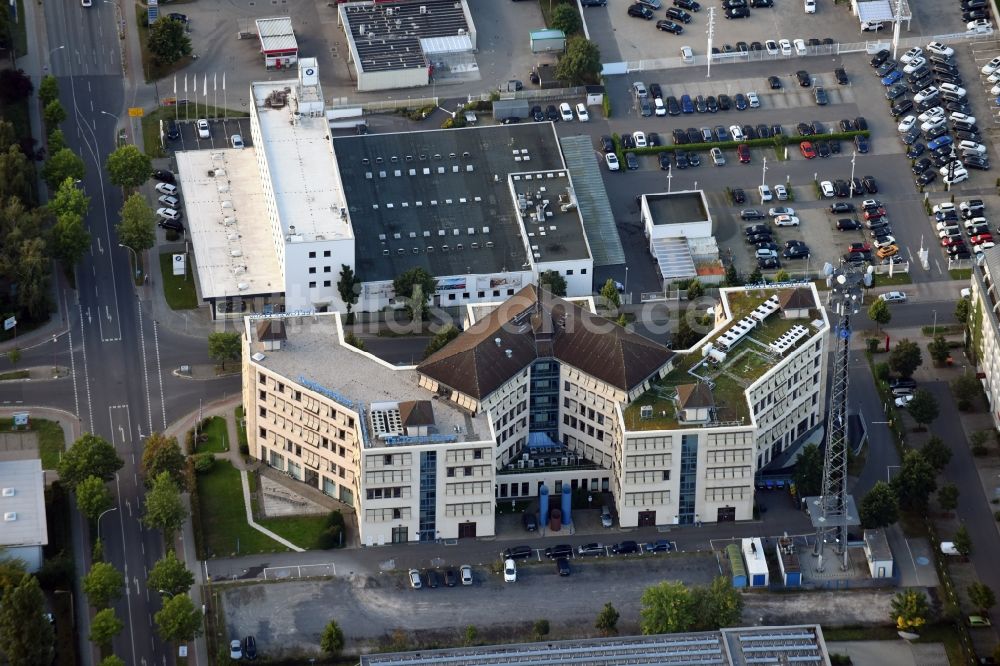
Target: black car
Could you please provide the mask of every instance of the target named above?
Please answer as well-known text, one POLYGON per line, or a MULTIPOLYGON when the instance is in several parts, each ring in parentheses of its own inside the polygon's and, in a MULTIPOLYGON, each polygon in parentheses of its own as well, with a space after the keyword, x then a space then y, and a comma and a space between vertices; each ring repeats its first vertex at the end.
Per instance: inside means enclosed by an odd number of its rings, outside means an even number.
POLYGON ((746 237, 746 241, 750 244, 755 245, 762 242, 770 242, 772 239, 771 233, 769 232, 750 235, 746 237))
POLYGON ((821 140, 817 141, 813 144, 816 151, 817 155, 822 158, 826 158, 830 157, 831 153, 830 146, 828 142, 821 140))
POLYGON ((782 253, 782 257, 786 259, 801 259, 810 257, 810 252, 808 247, 804 245, 795 245, 785 249, 782 253))
POLYGON ((800 136, 810 136, 814 134, 814 132, 811 124, 803 122, 797 123, 796 130, 800 136))
POLYGON ((679 128, 675 128, 672 132, 672 139, 674 144, 679 145, 683 145, 688 143, 687 135, 685 131, 679 128))
POLYGON ((668 96, 665 103, 667 110, 668 115, 672 116, 676 116, 680 115, 682 111, 679 103, 676 97, 672 96, 668 96))
POLYGON ((176 177, 171 171, 167 170, 161 170, 160 169, 152 171, 152 177, 157 180, 167 183, 172 184, 176 184, 176 177))
MULTIPOLYGON (((738 41, 736 45, 736 49, 741 53, 745 54, 749 52, 750 48, 748 43, 744 41, 738 41)), ((742 1, 744 0, 739 0, 742 1)))
POLYGON ((657 132, 650 132, 646 134, 647 140, 647 145, 651 147, 658 147, 664 145, 660 136, 657 132))
MULTIPOLYGON (((748 238, 755 236, 766 235, 771 235, 771 228, 763 224, 753 224, 748 226, 744 230, 745 236, 748 238)), ((741 217, 745 220, 765 219, 765 216, 762 212, 755 209, 746 209, 741 212, 741 217)))
POLYGON ((742 128, 744 134, 747 140, 754 140, 760 138, 755 129, 754 126, 747 124, 749 125, 743 125, 742 128))
POLYGON ((704 139, 700 131, 696 128, 687 128, 688 143, 703 143, 704 139))
POLYGON ((623 148, 628 149, 636 148, 635 140, 633 134, 626 133, 621 136, 621 141, 623 148))
POLYGON ((697 152, 693 152, 688 153, 688 162, 691 167, 696 167, 700 166, 701 162, 700 163, 700 158, 697 152))
POLYGON ((560 119, 560 114, 558 110, 555 105, 548 105, 546 108, 546 119, 550 121, 558 122, 560 119))
POLYGON ((624 155, 626 166, 628 170, 637 170, 639 167, 639 163, 637 157, 634 153, 630 152, 626 152, 624 155))
POLYGON ((899 117, 906 114, 908 112, 913 108, 913 103, 910 99, 900 100, 891 106, 891 114, 895 117, 899 117))
POLYGON ((926 185, 934 181, 937 177, 937 173, 932 170, 928 170, 918 175, 915 179, 915 184, 919 186, 926 185))
POLYGON ((561 557, 556 560, 556 564, 557 572, 559 576, 567 576, 571 575, 571 570, 570 566, 569 561, 566 557, 561 557))
POLYGON ((857 152, 863 154, 867 153, 869 150, 869 142, 868 138, 863 135, 855 135, 854 140, 857 152))
POLYGON ((854 121, 855 129, 858 131, 868 131, 868 124, 866 119, 862 116, 857 116, 854 121))
POLYGON ((963 79, 958 74, 942 73, 935 73, 934 77, 937 82, 942 83, 949 83, 960 86, 963 86, 963 79))
POLYGON ((945 101, 944 108, 949 112, 955 112, 964 113, 968 115, 972 115, 970 105, 965 101, 945 101))
POLYGON ((870 194, 874 194, 878 192, 877 182, 873 176, 867 175, 862 178, 862 183, 866 192, 870 194))
POLYGON ((656 29, 678 35, 683 33, 683 26, 671 20, 662 19, 657 21, 656 25, 656 29))
POLYGON ((850 218, 842 218, 837 221, 836 225, 836 229, 842 231, 858 230, 862 228, 861 224, 858 220, 850 218))
POLYGON ((907 82, 915 82, 931 76, 931 72, 927 65, 922 65, 911 72, 906 74, 905 78, 907 82))
POLYGON ((607 153, 614 152, 615 146, 612 137, 604 135, 600 139, 600 147, 603 152, 607 153))
POLYGON ((764 139, 771 138, 770 127, 766 124, 758 124, 756 127, 756 132, 758 137, 764 139))
POLYGON ((749 108, 749 103, 745 95, 741 93, 737 93, 734 97, 734 102, 736 110, 741 111, 745 110, 749 108))
POLYGON ((725 9, 725 18, 730 19, 740 19, 749 17, 750 13, 748 7, 737 7, 733 8, 725 9))
POLYGON ((982 139, 981 135, 977 132, 969 132, 962 130, 957 130, 954 134, 956 139, 961 140, 967 140, 974 141, 980 143, 982 139))
POLYGON ((864 194, 865 190, 864 186, 860 178, 855 177, 847 181, 851 192, 851 196, 859 196, 864 194))
POLYGON ((839 179, 833 180, 833 185, 835 196, 840 198, 844 198, 849 196, 850 192, 849 184, 845 180, 839 179))
POLYGON ((425 571, 424 578, 427 582, 427 586, 431 588, 436 588, 440 586, 440 578, 437 572, 433 569, 429 569, 425 571))
POLYGON ((771 124, 770 130, 772 137, 783 136, 783 130, 781 124, 771 124))
POLYGON ((656 83, 651 83, 648 87, 648 94, 653 98, 658 98, 662 99, 662 89, 660 85, 656 83))
POLYGON ((759 257, 757 260, 757 264, 758 268, 765 270, 770 269, 775 269, 780 268, 780 264, 779 260, 775 257, 759 257))
POLYGON ((627 12, 628 16, 650 20, 654 18, 654 15, 651 9, 641 4, 634 4, 629 6, 627 12))
POLYGON ((177 220, 162 219, 157 222, 158 226, 166 230, 171 230, 180 233, 184 233, 185 229, 183 224, 177 220))
POLYGON ((860 252, 850 252, 843 255, 843 260, 847 263, 858 264, 862 264, 866 262, 867 258, 865 254, 860 252))
POLYGON ((541 122, 545 121, 545 116, 540 106, 537 105, 532 107, 531 111, 532 117, 535 122, 541 122))
MULTIPOLYGON (((682 170, 686 169, 689 165, 686 151, 676 150, 674 152, 674 166, 678 169, 682 170)), ((661 169, 662 167, 662 161, 661 163, 661 169)))
POLYGON ((898 66, 896 61, 890 59, 879 66, 875 70, 876 75, 880 78, 884 77, 891 72, 896 70, 898 66))
POLYGON ((933 163, 929 158, 922 158, 914 163, 911 167, 911 170, 914 175, 918 175, 931 168, 933 163))
POLYGON ((715 96, 710 96, 705 97, 705 104, 709 113, 716 113, 719 109, 717 100, 715 96))
MULTIPOLYGON (((746 202, 746 196, 744 190, 741 188, 733 188, 731 191, 731 197, 734 204, 741 204, 746 202)), ((741 216, 743 220, 752 219, 762 219, 764 215, 757 211, 752 209, 748 209, 741 212, 741 216), (748 211, 757 215, 753 217, 747 217, 748 211)))
POLYGON ((524 545, 526 546, 518 546, 506 549, 503 555, 504 559, 525 559, 531 557, 533 553, 532 547, 524 545))
POLYGON ((981 170, 989 170, 991 166, 988 158, 976 155, 970 155, 962 158, 962 162, 966 167, 981 170))
POLYGON ((445 573, 444 578, 444 582, 446 587, 455 587, 458 582, 458 578, 457 574, 454 569, 448 569, 445 573))
POLYGON ((947 134, 947 126, 943 125, 927 130, 922 133, 924 138, 928 141, 930 141, 946 134, 947 134))
POLYGON ((249 635, 244 638, 243 645, 243 655, 248 660, 254 660, 258 657, 256 642, 254 636, 249 635))
POLYGON ((731 99, 728 94, 721 94, 717 96, 719 108, 720 111, 728 111, 732 108, 732 104, 731 99))
POLYGON ((846 202, 838 202, 830 204, 829 211, 832 213, 846 213, 855 211, 855 207, 852 203, 846 202))
POLYGON ((696 113, 706 113, 708 110, 707 105, 705 99, 702 95, 697 95, 694 101, 696 113))
MULTIPOLYGON (((664 151, 659 153, 657 157, 658 159, 659 166, 661 170, 669 170, 671 167, 671 160, 669 152, 664 151)), ((675 153, 678 151, 674 151, 675 153)))
POLYGON ((795 74, 797 80, 800 87, 810 87, 812 84, 812 80, 810 74, 805 70, 798 70, 795 74))
POLYGON ((167 15, 168 19, 179 21, 183 23, 188 23, 188 17, 182 13, 172 12, 167 15))
POLYGON ((987 9, 974 9, 976 10, 964 11, 962 14, 962 21, 969 22, 981 19, 987 19, 991 16, 987 9))
POLYGON ((700 4, 693 0, 673 0, 672 4, 676 7, 694 12, 698 12, 700 9, 700 4))
POLYGON ((773 90, 778 90, 782 88, 782 84, 780 78, 772 75, 767 78, 768 86, 773 90))
POLYGON ((591 7, 606 6, 608 0, 581 0, 582 6, 587 7, 591 7))
POLYGON ((875 54, 870 60, 870 63, 873 68, 880 66, 890 58, 891 54, 888 49, 882 49, 875 54))
POLYGON ((577 552, 578 556, 597 556, 604 555, 606 552, 605 546, 599 543, 588 543, 578 547, 577 552))
POLYGON ((844 68, 840 67, 834 70, 834 74, 835 78, 840 85, 845 85, 849 83, 849 79, 844 68))
POLYGON ((667 17, 678 20, 685 24, 689 23, 691 20, 691 14, 677 7, 671 7, 666 9, 665 13, 667 17))
POLYGON ((887 100, 895 100, 908 92, 907 86, 901 83, 896 83, 886 89, 884 95, 887 100))
POLYGON ((175 140, 179 139, 181 135, 179 128, 177 124, 174 120, 170 120, 168 125, 167 134, 167 138, 170 140, 175 140))
MULTIPOLYGON (((765 50, 763 44, 758 41, 752 41, 750 44, 750 51, 752 52, 757 51, 761 51, 765 50)), ((753 0, 751 0, 751 5, 753 5, 753 0)))
POLYGON ((561 544, 546 548, 544 552, 546 558, 553 559, 568 557, 572 556, 573 550, 573 546, 566 544, 561 544))
POLYGON ((611 550, 615 554, 631 554, 641 552, 637 541, 627 540, 614 545, 611 550))
POLYGON ((855 125, 854 127, 854 122, 850 119, 842 119, 839 124, 841 131, 845 132, 849 132, 854 131, 855 125))
POLYGON ((908 131, 900 136, 900 139, 903 144, 909 146, 916 142, 921 136, 920 131, 918 127, 913 127, 908 131))
POLYGON ((931 70, 935 73, 959 74, 959 70, 956 65, 944 62, 940 63, 936 62, 932 63, 931 70))
POLYGON ((714 127, 715 142, 722 142, 732 140, 727 130, 724 126, 720 125, 714 127))
POLYGON ((826 129, 824 124, 822 122, 813 120, 811 124, 812 130, 814 134, 818 135, 826 133, 826 129))

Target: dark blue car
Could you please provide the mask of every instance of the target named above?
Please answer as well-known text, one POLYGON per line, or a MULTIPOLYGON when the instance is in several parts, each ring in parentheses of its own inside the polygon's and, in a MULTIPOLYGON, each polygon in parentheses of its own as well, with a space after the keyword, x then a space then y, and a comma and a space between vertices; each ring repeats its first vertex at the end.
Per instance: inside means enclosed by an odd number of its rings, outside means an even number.
POLYGON ((882 78, 881 81, 884 86, 890 86, 898 81, 903 77, 903 73, 898 70, 894 70, 882 78))
POLYGON ((689 94, 683 94, 680 99, 681 109, 684 114, 690 114, 694 113, 694 104, 689 94))

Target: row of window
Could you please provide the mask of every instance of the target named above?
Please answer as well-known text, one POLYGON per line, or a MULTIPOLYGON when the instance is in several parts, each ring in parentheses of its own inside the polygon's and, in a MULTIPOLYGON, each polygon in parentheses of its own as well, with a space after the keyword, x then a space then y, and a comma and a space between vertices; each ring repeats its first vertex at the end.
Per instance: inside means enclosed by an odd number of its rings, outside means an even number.
MULTIPOLYGON (((456 293, 452 292, 447 294, 447 301, 456 301, 458 297, 456 293)), ((478 291, 477 298, 482 299, 486 297, 486 291, 478 291)), ((464 299, 470 299, 470 292, 463 292, 460 296, 464 299)), ((511 297, 514 293, 516 291, 512 288, 506 290, 506 295, 511 297)), ((493 290, 492 297, 500 297, 500 290, 493 290)))
POLYGON ((366 470, 365 475, 365 481, 366 485, 371 484, 394 483, 410 483, 412 479, 411 469, 400 469, 398 470, 366 470))
POLYGON ((641 507, 646 507, 654 505, 664 505, 670 503, 670 491, 665 490, 658 491, 627 493, 625 495, 624 505, 630 507, 640 506, 641 507))
POLYGON ((451 496, 480 495, 487 494, 491 491, 492 483, 488 481, 480 481, 478 482, 447 483, 445 494, 451 496))
POLYGON ((727 487, 705 488, 705 497, 706 501, 727 501, 742 500, 751 496, 751 489, 746 486, 739 486, 735 487, 727 487))
POLYGON ((395 498, 410 498, 411 494, 411 490, 409 486, 404 486, 400 487, 370 488, 366 490, 367 499, 372 500, 395 498))
POLYGON ((486 515, 493 512, 492 502, 470 502, 472 503, 450 504, 446 504, 445 509, 445 516, 449 517, 464 516, 473 516, 486 515))
POLYGON ((662 454, 630 455, 626 457, 626 467, 635 470, 646 469, 669 468, 673 466, 672 458, 672 454, 668 453, 662 454))
POLYGON ((640 484, 664 482, 669 481, 671 472, 670 470, 651 470, 647 471, 640 471, 626 472, 626 483, 631 484, 640 484))
POLYGON ((447 450, 445 458, 446 462, 464 462, 472 460, 481 460, 483 457, 485 449, 462 449, 460 450, 447 450))
POLYGON ((751 450, 747 448, 723 450, 711 450, 706 452, 706 463, 709 464, 746 462, 752 458, 751 450))
POLYGON ((403 507, 401 508, 392 508, 370 509, 365 509, 365 521, 370 523, 373 522, 385 522, 393 520, 407 520, 411 518, 411 511, 410 507, 403 507))
POLYGON ((625 451, 662 450, 673 450, 673 438, 668 436, 658 436, 656 437, 650 437, 630 438, 626 440, 625 447, 625 451))
POLYGON ((586 434, 591 437, 595 437, 599 441, 604 441, 604 431, 592 425, 586 423, 582 420, 578 421, 576 417, 565 414, 563 416, 563 424, 586 434))
MULTIPOLYGON (((354 430, 354 417, 344 414, 329 405, 320 405, 313 399, 306 396, 310 406, 323 407, 322 411, 319 415, 346 425, 348 430, 354 430)), ((270 382, 270 387, 279 394, 284 395, 286 391, 286 387, 283 382, 272 379, 270 382)), ((289 389, 291 396, 295 401, 301 402, 303 399, 302 391, 298 389, 289 389)), ((259 385, 268 386, 268 376, 264 373, 259 371, 258 376, 259 385)))
POLYGON ((480 465, 478 466, 446 467, 446 475, 448 478, 461 477, 481 477, 488 476, 485 466, 480 465))
POLYGON ((744 466, 720 467, 711 467, 706 470, 705 479, 729 479, 748 478, 751 474, 751 467, 748 465, 744 466))
POLYGON ((408 467, 413 464, 412 453, 394 453, 396 454, 367 455, 365 461, 366 469, 378 469, 384 467, 399 466, 408 467))

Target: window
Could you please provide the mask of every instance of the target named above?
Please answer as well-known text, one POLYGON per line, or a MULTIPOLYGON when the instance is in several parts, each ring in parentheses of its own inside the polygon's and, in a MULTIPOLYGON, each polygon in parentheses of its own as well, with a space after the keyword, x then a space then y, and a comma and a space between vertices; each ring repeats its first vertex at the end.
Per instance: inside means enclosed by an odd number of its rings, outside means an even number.
POLYGON ((463 292, 462 296, 464 300, 465 299, 468 299, 470 295, 468 292, 463 292))
POLYGON ((267 434, 267 432, 265 428, 261 427, 259 427, 259 437, 264 438, 266 438, 267 434))
POLYGON ((507 295, 511 297, 514 293, 514 289, 508 289, 507 291, 507 295))
POLYGON ((329 250, 325 250, 323 253, 323 257, 330 257, 331 255, 331 251, 329 250))
POLYGON ((453 301, 456 299, 456 295, 454 293, 450 293, 449 295, 448 293, 448 299, 449 301, 453 301))
POLYGON ((266 384, 266 378, 264 374, 263 373, 259 373, 259 383, 262 384, 266 384))
POLYGON ((323 286, 326 287, 331 287, 331 280, 326 280, 323 282, 323 286))
POLYGON ((308 272, 310 274, 315 274, 316 272, 316 267, 309 267, 308 272))
POLYGON ((316 258, 316 253, 315 251, 311 251, 308 253, 308 257, 311 258, 316 258))
POLYGON ((383 464, 386 465, 392 465, 393 463, 393 456, 391 455, 384 455, 383 458, 383 464))
POLYGON ((574 274, 574 270, 573 269, 568 269, 566 272, 567 277, 568 276, 572 276, 574 274))
POLYGON ((398 508, 393 508, 392 513, 393 519, 401 519, 401 510, 398 508))
POLYGON ((266 417, 266 408, 262 406, 259 409, 259 416, 264 417, 266 417))
POLYGON ((310 281, 308 284, 309 288, 316 288, 316 284, 318 284, 314 281, 310 281))
POLYGON ((259 390, 259 399, 263 400, 266 399, 266 391, 262 390, 259 390))
POLYGON ((499 297, 500 295, 500 291, 498 290, 494 290, 493 292, 493 296, 495 297, 499 297))
POLYGON ((587 268, 581 268, 580 270, 580 274, 582 275, 587 274, 587 268))
POLYGON ((474 459, 478 460, 482 459, 482 451, 481 449, 478 449, 474 450, 473 455, 474 459))
POLYGON ((485 292, 483 291, 479 291, 478 294, 478 298, 484 298, 485 296, 485 292))
POLYGON ((472 476, 473 472, 473 467, 469 466, 465 467, 464 468, 463 476, 472 476))
POLYGON ((453 467, 448 467, 447 469, 446 476, 450 478, 454 477, 455 475, 455 468, 453 467))
POLYGON ((329 266, 324 266, 323 271, 325 273, 330 273, 331 271, 331 267, 329 266))

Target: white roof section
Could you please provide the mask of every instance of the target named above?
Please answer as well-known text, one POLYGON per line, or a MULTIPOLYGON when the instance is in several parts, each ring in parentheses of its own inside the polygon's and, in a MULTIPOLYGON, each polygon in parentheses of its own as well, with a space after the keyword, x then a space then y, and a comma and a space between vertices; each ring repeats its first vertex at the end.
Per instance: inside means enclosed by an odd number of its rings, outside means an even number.
POLYGON ((219 298, 231 297, 284 292, 284 280, 277 256, 253 147, 241 149, 178 151, 176 157, 189 237, 192 243, 202 298, 219 298))
POLYGON ((671 279, 684 279, 698 276, 688 242, 685 238, 681 237, 654 238, 651 243, 652 252, 657 262, 661 276, 664 280, 671 279))
POLYGON ((437 37, 433 37, 420 39, 420 45, 426 55, 437 54, 465 53, 473 50, 472 41, 468 34, 437 37))
MULTIPOLYGON (((283 235, 288 236, 293 226, 297 242, 327 241, 353 238, 354 234, 349 222, 349 216, 341 216, 340 210, 347 207, 346 200, 333 153, 319 86, 301 86, 297 80, 252 83, 251 87, 260 128, 261 141, 254 144, 254 150, 263 151, 277 207, 277 212, 283 235), (278 108, 266 105, 273 92, 287 97, 286 103, 278 108), (314 115, 297 111, 308 108, 318 108, 314 115)), ((300 63, 300 75, 307 68, 303 59, 300 63)))
POLYGON ((297 43, 292 26, 291 17, 273 17, 269 18, 257 19, 256 24, 261 44, 261 50, 265 53, 276 51, 283 51, 298 50, 297 43))
POLYGON ((858 11, 858 17, 861 22, 887 22, 894 20, 894 14, 892 4, 887 0, 870 0, 857 3, 858 11))
POLYGON ((46 517, 44 501, 44 476, 40 459, 36 459, 0 462, 0 547, 9 547, 42 546, 48 544, 46 517))

